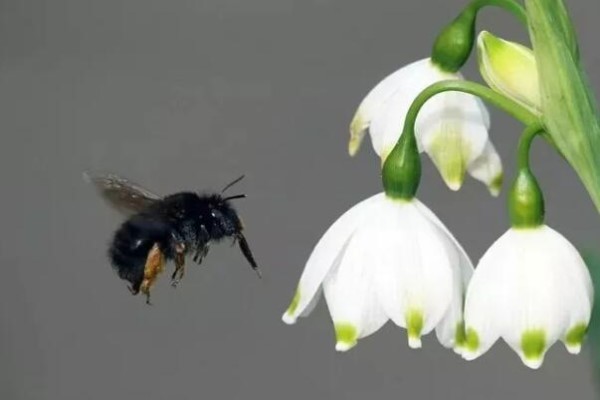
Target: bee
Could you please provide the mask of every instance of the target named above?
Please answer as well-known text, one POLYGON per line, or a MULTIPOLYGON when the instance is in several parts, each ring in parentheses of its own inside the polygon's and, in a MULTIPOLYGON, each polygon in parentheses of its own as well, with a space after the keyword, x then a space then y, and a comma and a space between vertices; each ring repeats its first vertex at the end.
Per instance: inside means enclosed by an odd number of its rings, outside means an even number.
POLYGON ((175 288, 184 276, 186 257, 192 255, 195 262, 199 265, 207 255, 211 244, 216 243, 226 238, 232 238, 254 271, 261 277, 260 271, 244 235, 242 223, 230 200, 245 198, 245 194, 241 194, 225 197, 224 192, 244 178, 244 175, 225 186, 220 193, 200 194, 193 192, 181 192, 161 197, 128 180, 113 174, 96 174, 85 171, 84 176, 85 180, 93 184, 101 196, 114 208, 127 217, 115 233, 109 246, 108 255, 111 263, 120 278, 128 282, 130 291, 134 296, 140 292, 146 296, 146 303, 150 304, 151 288, 169 260, 174 263, 175 269, 171 276, 171 283, 175 288))

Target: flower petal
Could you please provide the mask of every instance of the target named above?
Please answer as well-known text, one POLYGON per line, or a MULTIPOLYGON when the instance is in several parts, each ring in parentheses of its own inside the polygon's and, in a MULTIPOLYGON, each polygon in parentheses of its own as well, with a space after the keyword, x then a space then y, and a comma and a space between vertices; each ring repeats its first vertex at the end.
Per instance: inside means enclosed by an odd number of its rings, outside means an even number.
MULTIPOLYGON (((372 116, 369 130, 374 150, 382 159, 386 158, 402 134, 406 113, 417 96, 430 85, 443 80, 452 79, 460 79, 460 75, 443 72, 428 59, 411 65, 413 73, 401 81, 396 83, 396 90, 389 94, 385 101, 380 104, 378 110, 372 116)), ((436 112, 439 108, 439 102, 434 102, 435 98, 447 97, 448 93, 443 93, 428 101, 421 110, 417 119, 416 133, 418 138, 420 137, 420 122, 426 116, 436 112)))
POLYGON ((518 353, 525 364, 533 369, 541 367, 546 350, 563 335, 569 322, 573 304, 569 300, 572 296, 573 290, 581 289, 581 285, 573 287, 577 282, 570 282, 568 270, 572 266, 561 261, 562 243, 550 228, 543 226, 533 229, 511 229, 503 237, 508 245, 504 255, 504 268, 507 272, 507 292, 505 296, 507 303, 502 318, 501 334, 507 343, 518 353))
POLYGON ((488 133, 486 124, 487 116, 481 113, 482 106, 473 96, 462 93, 450 92, 437 95, 428 101, 421 111, 417 120, 417 134, 424 149, 432 159, 449 188, 456 191, 461 187, 467 167, 472 162, 482 153, 488 140, 488 133))
MULTIPOLYGON (((457 353, 461 353, 466 342, 463 311, 464 307, 464 297, 472 272, 473 268, 468 257, 463 256, 457 247, 448 250, 457 252, 459 265, 453 265, 453 289, 451 302, 449 307, 442 319, 436 328, 436 335, 440 343, 447 348, 453 348, 457 353)), ((448 246, 452 244, 448 240, 448 246)))
POLYGON ((378 194, 357 204, 340 217, 326 232, 317 244, 308 260, 299 282, 297 290, 291 303, 282 318, 285 323, 294 324, 298 316, 305 315, 305 311, 310 310, 309 306, 317 294, 321 284, 334 265, 336 260, 353 233, 363 220, 369 216, 368 211, 372 204, 383 198, 383 194, 378 194))
POLYGON ((491 141, 488 140, 481 154, 468 165, 468 171, 471 176, 487 185, 488 189, 493 196, 498 196, 501 190, 503 182, 503 172, 501 159, 491 141))
POLYGON ((427 58, 405 66, 386 77, 373 88, 362 101, 357 110, 350 125, 350 134, 349 151, 350 155, 355 155, 359 149, 363 139, 370 127, 372 121, 375 116, 380 113, 383 106, 389 99, 391 95, 399 91, 404 92, 408 81, 409 83, 421 75, 422 70, 427 70, 433 67, 429 58, 427 58))
POLYGON ((440 321, 450 305, 452 294, 452 263, 456 261, 456 254, 449 254, 444 242, 445 234, 419 212, 414 202, 395 202, 389 201, 394 204, 393 213, 388 213, 387 220, 377 222, 379 226, 386 222, 386 234, 376 238, 378 252, 376 282, 378 295, 387 315, 399 326, 407 328, 410 347, 420 347, 420 335, 430 332, 440 321))
POLYGON ((382 327, 388 319, 378 302, 373 282, 374 278, 372 260, 373 250, 371 244, 373 239, 368 230, 363 230, 359 228, 352 237, 340 261, 340 265, 335 273, 329 275, 323 283, 325 296, 336 331, 336 350, 341 351, 346 351, 353 347, 359 339, 368 336, 382 327))
POLYGON ((446 245, 450 251, 455 251, 458 256, 458 264, 453 266, 453 291, 452 300, 449 308, 444 316, 436 328, 436 333, 438 340, 444 346, 450 348, 454 348, 456 352, 460 352, 464 344, 465 339, 464 332, 463 312, 464 304, 464 295, 473 273, 473 265, 468 255, 460 244, 442 222, 429 208, 419 201, 415 199, 415 205, 422 214, 439 228, 446 235, 446 245))
POLYGON ((576 354, 580 352, 582 343, 590 320, 594 297, 594 291, 592 281, 586 264, 577 250, 564 236, 549 227, 545 227, 545 236, 544 240, 554 253, 554 261, 553 266, 557 269, 556 273, 564 276, 562 283, 565 287, 565 292, 563 296, 563 306, 567 308, 568 320, 561 338, 570 354, 576 354))
POLYGON ((463 359, 472 360, 484 353, 493 345, 500 336, 500 318, 497 314, 501 311, 504 294, 508 291, 504 287, 506 280, 502 279, 505 272, 503 256, 507 247, 504 236, 499 239, 489 248, 480 261, 471 280, 466 293, 464 314, 465 324, 465 342, 462 353, 463 359))

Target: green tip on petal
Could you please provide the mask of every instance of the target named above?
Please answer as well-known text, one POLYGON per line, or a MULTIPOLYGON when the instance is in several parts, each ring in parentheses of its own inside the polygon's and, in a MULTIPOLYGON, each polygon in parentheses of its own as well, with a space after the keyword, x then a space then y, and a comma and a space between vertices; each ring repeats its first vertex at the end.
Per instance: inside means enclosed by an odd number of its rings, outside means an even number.
POLYGON ((291 302, 283 316, 283 321, 288 324, 292 324, 296 322, 296 318, 295 313, 299 304, 301 296, 299 287, 297 288, 291 302))
POLYGON ((457 348, 461 348, 465 346, 466 344, 466 335, 464 323, 462 321, 458 323, 457 322, 455 330, 454 347, 457 348))
POLYGON ((522 335, 521 340, 521 347, 523 362, 529 367, 535 369, 539 368, 543 362, 543 358, 546 347, 546 335, 544 331, 545 330, 537 329, 525 331, 522 335))
POLYGON ((567 350, 572 354, 577 354, 580 352, 582 343, 585 336, 588 328, 586 324, 582 323, 575 326, 568 331, 565 338, 565 342, 567 350))
POLYGON ((342 352, 348 351, 356 345, 358 340, 358 332, 357 328, 353 325, 349 323, 335 323, 334 326, 336 338, 336 350, 342 352))
POLYGON ((504 180, 504 176, 502 172, 496 176, 496 177, 492 179, 488 185, 488 189, 491 195, 495 197, 499 196, 500 193, 503 185, 504 180))
POLYGON ((468 328, 465 332, 464 348, 470 352, 473 353, 477 352, 478 349, 480 344, 479 337, 476 331, 472 328, 468 328))
POLYGON ((351 122, 350 127, 350 138, 348 146, 348 151, 351 156, 355 156, 360 148, 368 127, 368 123, 365 122, 359 109, 356 113, 351 122))
POLYGON ((409 347, 414 348, 421 348, 421 335, 424 323, 423 314, 420 310, 411 309, 407 312, 405 318, 406 322, 406 326, 408 337, 409 347))
POLYGON ((445 183, 451 190, 456 191, 462 187, 467 169, 466 156, 470 151, 468 144, 463 140, 459 126, 446 126, 444 131, 437 134, 428 147, 427 151, 440 173, 445 183))

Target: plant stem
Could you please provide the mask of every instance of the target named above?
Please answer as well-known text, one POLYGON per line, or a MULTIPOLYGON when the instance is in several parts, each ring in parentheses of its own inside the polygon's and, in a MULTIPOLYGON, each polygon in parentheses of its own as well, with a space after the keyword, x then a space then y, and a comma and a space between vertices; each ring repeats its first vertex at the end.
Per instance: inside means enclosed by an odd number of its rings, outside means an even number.
POLYGON ((520 138, 518 146, 518 167, 517 174, 508 196, 508 204, 511 226, 515 228, 531 228, 539 226, 544 222, 545 209, 543 193, 535 177, 531 171, 529 163, 529 155, 533 139, 539 134, 543 132, 544 128, 540 122, 527 127, 520 138))
POLYGON ((411 105, 407 113, 405 121, 404 132, 414 135, 416 119, 421 109, 428 100, 437 94, 450 91, 462 92, 474 95, 500 108, 509 114, 522 122, 527 126, 539 124, 539 118, 524 107, 506 97, 483 85, 474 82, 459 80, 446 80, 434 84, 428 87, 420 93, 411 105))
POLYGON ((518 170, 530 170, 529 159, 530 161, 530 151, 533 140, 537 135, 543 133, 545 128, 540 124, 534 124, 527 127, 521 136, 519 140, 517 153, 518 155, 518 170))
POLYGON ((488 6, 494 6, 502 8, 511 13, 518 19, 519 19, 522 24, 527 27, 528 23, 527 14, 524 7, 518 2, 514 0, 473 0, 469 6, 471 9, 477 13, 481 8, 488 6))

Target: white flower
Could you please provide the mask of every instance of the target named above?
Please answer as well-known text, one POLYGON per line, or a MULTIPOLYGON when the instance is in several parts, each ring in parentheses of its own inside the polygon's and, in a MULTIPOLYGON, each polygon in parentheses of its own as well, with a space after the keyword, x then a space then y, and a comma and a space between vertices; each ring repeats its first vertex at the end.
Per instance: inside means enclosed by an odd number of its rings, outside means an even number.
MULTIPOLYGON (((486 184, 493 195, 498 194, 502 180, 502 166, 498 155, 488 138, 488 131, 490 124, 489 115, 481 100, 471 95, 457 92, 447 92, 436 95, 427 102, 418 114, 415 130, 420 150, 428 153, 448 186, 453 190, 457 190, 461 187, 466 172, 486 184)), ((372 89, 359 106, 350 127, 351 138, 349 144, 349 151, 352 156, 357 152, 366 133, 370 133, 374 150, 384 160, 395 145, 402 132, 407 111, 414 100, 427 87, 439 81, 463 79, 460 74, 444 72, 428 59, 424 59, 406 66, 388 76, 372 89)))
POLYGON ((408 201, 394 200, 381 193, 358 204, 341 216, 329 229, 317 244, 308 261, 291 304, 283 316, 284 323, 294 324, 298 317, 307 315, 317 303, 322 287, 336 331, 336 350, 345 351, 355 346, 358 340, 375 332, 390 319, 397 325, 407 329, 409 345, 415 349, 421 346, 421 336, 435 329, 439 340, 444 346, 458 349, 463 343, 462 307, 464 290, 472 273, 472 265, 467 255, 445 227, 430 210, 416 199, 408 201))
POLYGON ((532 368, 540 367, 547 349, 557 340, 563 340, 569 353, 578 353, 589 322, 593 299, 593 287, 586 265, 573 245, 557 232, 545 225, 523 229, 512 228, 496 241, 485 254, 476 269, 467 292, 465 310, 466 341, 462 356, 468 359, 474 359, 489 349, 500 336, 518 353, 525 364, 532 368))
POLYGON ((535 113, 539 114, 541 107, 541 97, 536 59, 532 50, 520 44, 501 39, 484 30, 479 36, 477 42, 479 66, 481 74, 488 85, 498 92, 504 94, 535 113))

